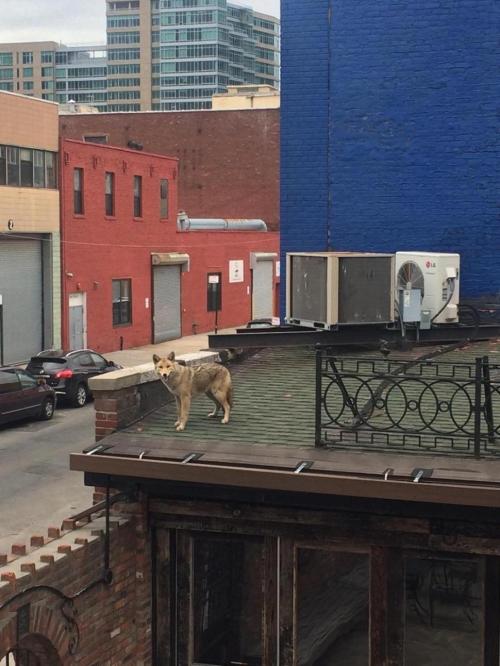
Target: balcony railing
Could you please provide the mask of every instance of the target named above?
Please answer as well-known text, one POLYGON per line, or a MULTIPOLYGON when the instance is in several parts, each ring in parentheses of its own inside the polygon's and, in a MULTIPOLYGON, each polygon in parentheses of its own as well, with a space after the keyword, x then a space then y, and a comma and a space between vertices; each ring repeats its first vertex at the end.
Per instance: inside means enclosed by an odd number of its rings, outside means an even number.
POLYGON ((317 349, 316 364, 316 415, 315 442, 317 447, 360 448, 364 450, 404 452, 421 452, 479 457, 500 455, 500 365, 491 365, 488 357, 477 358, 474 363, 456 363, 433 361, 409 361, 369 358, 336 357, 327 349, 317 349))

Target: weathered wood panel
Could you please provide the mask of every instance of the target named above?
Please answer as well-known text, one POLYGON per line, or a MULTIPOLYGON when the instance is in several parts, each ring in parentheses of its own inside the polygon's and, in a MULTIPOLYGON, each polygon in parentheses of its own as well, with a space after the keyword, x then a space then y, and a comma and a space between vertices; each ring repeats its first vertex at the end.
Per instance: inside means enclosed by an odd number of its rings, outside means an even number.
POLYGON ((177 540, 177 597, 178 601, 177 624, 177 666, 191 666, 192 660, 192 628, 193 624, 192 609, 192 581, 193 555, 192 540, 189 534, 185 532, 179 532, 177 540))
POLYGON ((485 580, 484 603, 483 645, 484 666, 498 666, 500 659, 499 641, 500 635, 500 560, 495 557, 487 557, 485 563, 485 580))
POLYGON ((401 666, 404 662, 404 629, 405 617, 404 594, 404 565, 402 553, 397 550, 376 547, 372 549, 371 558, 370 611, 370 666, 401 666))
POLYGON ((345 642, 350 642, 355 631, 359 650, 364 627, 366 658, 363 666, 367 666, 368 649, 369 562, 367 554, 356 554, 345 551, 338 551, 300 548, 298 552, 297 595, 297 633, 296 658, 298 666, 313 666, 326 658, 335 661, 335 654, 341 638, 345 642))
POLYGON ((264 602, 263 607, 263 666, 275 666, 277 663, 277 651, 278 629, 277 625, 278 611, 278 546, 277 539, 270 537, 265 539, 264 544, 264 560, 262 585, 264 602))
POLYGON ((156 606, 155 610, 156 624, 156 657, 158 662, 170 666, 174 665, 173 657, 171 653, 172 639, 171 633, 172 623, 172 617, 171 612, 174 595, 171 585, 171 569, 170 530, 155 530, 154 536, 156 584, 155 594, 156 606))
POLYGON ((280 539, 279 543, 280 565, 280 603, 279 626, 280 652, 280 666, 296 666, 295 655, 296 629, 296 549, 293 541, 289 539, 280 539))
POLYGON ((431 530, 431 522, 427 519, 365 514, 361 513, 336 511, 291 509, 269 506, 261 506, 241 503, 237 504, 182 500, 170 500, 150 499, 150 509, 153 514, 164 515, 195 516, 208 516, 212 518, 239 519, 272 522, 329 526, 349 525, 350 527, 357 525, 365 527, 369 525, 381 530, 430 534, 431 530))

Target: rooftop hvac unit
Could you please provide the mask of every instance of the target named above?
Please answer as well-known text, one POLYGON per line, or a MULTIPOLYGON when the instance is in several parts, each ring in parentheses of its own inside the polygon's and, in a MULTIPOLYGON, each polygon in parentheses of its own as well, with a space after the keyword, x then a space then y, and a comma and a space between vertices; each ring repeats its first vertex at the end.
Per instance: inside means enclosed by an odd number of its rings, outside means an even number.
POLYGON ((386 324, 394 321, 394 255, 386 254, 324 252, 314 253, 298 253, 287 253, 287 292, 286 321, 291 324, 314 328, 330 329, 341 325, 364 324, 386 324))
POLYGON ((457 323, 458 319, 459 289, 460 283, 460 255, 451 253, 413 252, 397 252, 396 257, 396 287, 398 295, 401 291, 421 290, 421 312, 427 311, 433 324, 457 323))

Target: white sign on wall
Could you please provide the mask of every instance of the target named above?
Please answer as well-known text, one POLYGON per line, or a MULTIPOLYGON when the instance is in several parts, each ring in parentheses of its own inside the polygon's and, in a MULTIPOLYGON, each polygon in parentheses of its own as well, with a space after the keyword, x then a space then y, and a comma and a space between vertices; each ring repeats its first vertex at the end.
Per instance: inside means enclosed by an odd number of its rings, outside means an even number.
POLYGON ((276 269, 275 267, 276 273, 276 277, 279 278, 280 276, 280 261, 277 261, 276 264, 276 269))
POLYGON ((209 284, 219 284, 220 280, 218 275, 209 275, 208 280, 209 284))
POLYGON ((240 283, 244 281, 244 260, 231 260, 229 263, 229 283, 240 283))

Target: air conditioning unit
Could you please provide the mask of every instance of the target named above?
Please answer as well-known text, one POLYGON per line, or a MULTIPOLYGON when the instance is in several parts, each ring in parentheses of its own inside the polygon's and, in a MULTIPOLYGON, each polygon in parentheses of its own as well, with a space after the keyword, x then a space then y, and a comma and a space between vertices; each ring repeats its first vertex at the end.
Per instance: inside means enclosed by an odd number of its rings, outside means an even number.
POLYGON ((421 291, 421 311, 426 313, 434 324, 458 323, 458 310, 460 286, 460 255, 451 253, 415 252, 405 252, 396 252, 396 298, 399 303, 401 290, 408 291, 417 289, 421 291))
POLYGON ((297 252, 287 254, 287 290, 286 319, 287 323, 318 329, 331 329, 341 325, 364 324, 386 324, 394 321, 394 276, 395 256, 390 254, 322 252, 312 253, 297 252))

